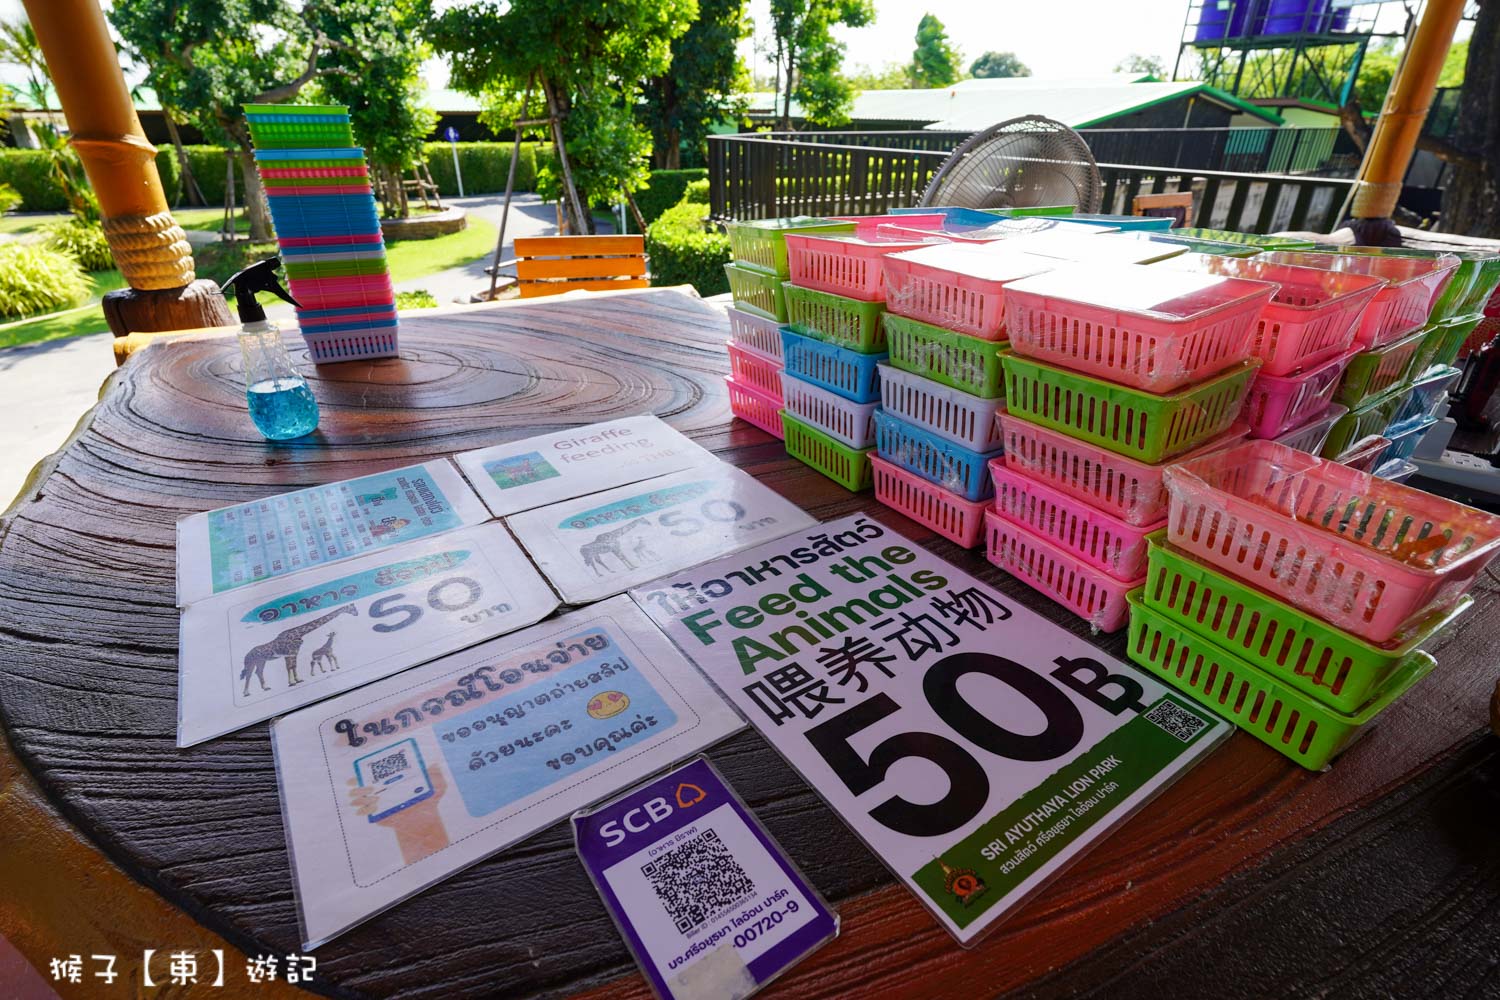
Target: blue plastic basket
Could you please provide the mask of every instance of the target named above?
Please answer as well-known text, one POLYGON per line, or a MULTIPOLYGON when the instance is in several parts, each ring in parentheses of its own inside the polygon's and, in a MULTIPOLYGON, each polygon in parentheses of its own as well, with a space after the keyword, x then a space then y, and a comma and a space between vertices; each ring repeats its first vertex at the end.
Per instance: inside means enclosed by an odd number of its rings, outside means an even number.
POLYGON ((245 118, 250 124, 349 124, 351 120, 349 114, 280 114, 246 113, 245 118))
POLYGON ((1435 418, 1418 418, 1405 427, 1388 429, 1385 436, 1389 439, 1390 445, 1375 464, 1376 467, 1389 463, 1409 459, 1428 430, 1437 422, 1435 418))
POLYGON ((1399 425, 1405 427, 1430 417, 1435 417, 1448 391, 1463 373, 1452 365, 1433 369, 1416 379, 1405 402, 1392 420, 1392 427, 1399 425))
POLYGON ((258 161, 342 159, 356 160, 364 158, 364 148, 356 146, 350 147, 319 147, 282 149, 278 148, 258 148, 254 150, 254 158, 258 161))
POLYGON ((994 495, 993 481, 988 472, 988 462, 1002 454, 1002 449, 982 454, 963 447, 884 411, 876 411, 876 450, 880 456, 969 501, 986 500, 994 495))
POLYGON ((878 364, 889 357, 888 353, 862 354, 803 336, 783 327, 781 333, 785 370, 789 373, 858 403, 869 403, 879 400, 878 364))

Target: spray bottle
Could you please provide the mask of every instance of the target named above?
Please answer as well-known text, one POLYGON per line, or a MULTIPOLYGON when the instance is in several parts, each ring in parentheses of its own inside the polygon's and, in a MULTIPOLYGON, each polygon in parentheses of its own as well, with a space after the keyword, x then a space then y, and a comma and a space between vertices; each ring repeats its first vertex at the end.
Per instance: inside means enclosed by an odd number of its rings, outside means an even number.
POLYGON ((286 352, 277 325, 267 322, 264 311, 255 298, 256 292, 267 291, 294 305, 301 306, 277 281, 276 272, 280 265, 279 257, 271 257, 245 268, 228 279, 221 287, 222 292, 234 287, 238 317, 242 325, 239 336, 250 414, 257 428, 268 440, 285 440, 299 437, 316 430, 319 420, 318 405, 306 381, 294 368, 286 352))

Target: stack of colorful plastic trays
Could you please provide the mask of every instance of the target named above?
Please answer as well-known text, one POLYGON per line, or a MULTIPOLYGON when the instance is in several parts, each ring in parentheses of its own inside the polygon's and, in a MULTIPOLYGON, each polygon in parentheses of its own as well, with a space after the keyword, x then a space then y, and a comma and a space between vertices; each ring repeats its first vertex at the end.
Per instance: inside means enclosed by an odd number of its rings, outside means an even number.
POLYGON ((1000 437, 995 418, 1003 394, 1001 358, 1006 346, 1004 292, 1010 282, 1051 269, 1055 261, 959 243, 891 255, 885 262, 887 312, 885 326, 890 360, 879 368, 882 409, 877 415, 877 454, 872 458, 876 495, 881 502, 966 548, 979 544, 993 487, 987 466, 1000 455, 1000 437))
POLYGON ((1347 406, 1331 400, 1354 353, 1353 339, 1363 313, 1386 283, 1375 276, 1282 264, 1263 256, 1248 259, 1189 253, 1157 265, 1162 268, 1270 282, 1279 287, 1255 324, 1252 353, 1263 362, 1251 387, 1244 415, 1252 438, 1273 439, 1316 455, 1335 422, 1347 412, 1347 406))
POLYGON ((1127 593, 1142 584, 1146 559, 1145 536, 1160 527, 1167 508, 1162 486, 1165 465, 1185 455, 1218 449, 1244 436, 1243 425, 1235 426, 1260 362, 1252 355, 1255 325, 1277 286, 1264 282, 1127 265, 1118 267, 1075 266, 1015 282, 1007 290, 1007 320, 1012 351, 1003 358, 1007 410, 1000 416, 1005 460, 991 464, 997 500, 987 515, 988 559, 1107 632, 1122 628, 1128 617, 1127 593))
POLYGON ((354 146, 346 107, 325 106, 246 105, 246 111, 260 177, 267 194, 289 288, 299 303, 297 318, 312 359, 318 363, 397 355, 398 322, 380 225, 362 149, 354 146))
POLYGON ((1131 625, 1126 652, 1135 661, 1306 768, 1320 769, 1359 736, 1364 726, 1436 665, 1420 647, 1473 602, 1464 594, 1500 546, 1500 518, 1267 441, 1252 441, 1173 466, 1166 473, 1170 510, 1167 527, 1150 538, 1145 586, 1130 595, 1131 625))

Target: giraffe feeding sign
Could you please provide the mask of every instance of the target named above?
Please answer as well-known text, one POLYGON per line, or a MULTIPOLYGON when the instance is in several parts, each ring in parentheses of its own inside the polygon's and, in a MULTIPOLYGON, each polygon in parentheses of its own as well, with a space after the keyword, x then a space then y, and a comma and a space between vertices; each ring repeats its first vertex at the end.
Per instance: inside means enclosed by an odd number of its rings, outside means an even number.
POLYGON ((188 747, 538 621, 558 606, 556 598, 501 525, 497 523, 448 533, 290 575, 191 605, 180 617, 178 745, 188 747))

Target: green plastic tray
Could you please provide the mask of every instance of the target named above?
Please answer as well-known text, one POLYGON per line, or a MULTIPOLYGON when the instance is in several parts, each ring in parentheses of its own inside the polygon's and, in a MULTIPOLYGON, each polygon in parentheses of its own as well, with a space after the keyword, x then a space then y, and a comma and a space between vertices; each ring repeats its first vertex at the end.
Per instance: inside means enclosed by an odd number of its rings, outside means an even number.
POLYGON ((726 223, 732 256, 738 264, 784 278, 789 276, 788 256, 784 237, 787 233, 810 234, 854 232, 855 223, 815 217, 790 217, 726 223))
POLYGON ((1067 217, 1075 214, 1076 209, 1075 205, 1046 205, 1042 206, 1026 206, 1001 209, 978 209, 981 211, 1003 217, 1019 218, 1026 217, 1067 217))
POLYGON ((752 314, 781 323, 786 323, 787 315, 782 280, 772 274, 732 262, 724 265, 735 306, 752 314))
POLYGON ((1384 395, 1408 381, 1422 353, 1423 344, 1428 336, 1427 330, 1420 330, 1376 349, 1356 353, 1345 369, 1333 397, 1334 401, 1353 409, 1384 395))
POLYGON ((1280 250, 1285 251, 1314 249, 1317 245, 1314 241, 1287 237, 1241 233, 1233 231, 1194 227, 1184 227, 1171 229, 1171 235, 1212 242, 1252 247, 1262 251, 1280 250))
POLYGON ((848 490, 857 492, 871 487, 873 472, 869 458, 875 448, 854 449, 782 410, 782 424, 787 454, 801 461, 848 490))
MULTIPOLYGON (((368 167, 368 161, 363 157, 355 159, 318 159, 314 158, 279 160, 262 160, 257 162, 257 166, 261 169, 340 168, 368 167)), ((327 179, 322 183, 330 183, 335 179, 327 179)), ((368 178, 358 178, 362 180, 368 178)))
POLYGON ((312 279, 383 274, 388 271, 388 260, 382 256, 377 258, 328 261, 317 261, 301 263, 291 260, 284 260, 284 265, 288 278, 301 279, 312 279))
POLYGON ((293 105, 271 104, 243 104, 242 108, 244 113, 249 114, 312 115, 320 116, 337 115, 346 115, 350 112, 348 106, 336 105, 293 105))
POLYGON ((888 313, 883 324, 891 362, 895 367, 986 399, 1000 398, 1003 394, 1001 357, 1009 350, 1005 341, 988 341, 906 317, 888 313))
POLYGON ((788 324, 793 331, 863 354, 885 353, 886 349, 886 335, 882 321, 886 304, 878 301, 864 301, 822 291, 797 286, 788 281, 782 284, 788 324))
MULTIPOLYGON (((1480 310, 1483 304, 1470 308, 1465 304, 1476 292, 1476 283, 1485 272, 1486 265, 1493 260, 1500 260, 1495 254, 1485 251, 1447 250, 1439 251, 1408 248, 1341 246, 1318 246, 1317 251, 1372 256, 1403 257, 1431 259, 1442 256, 1455 256, 1460 260, 1442 291, 1429 307, 1429 323, 1480 310)), ((1500 266, 1496 266, 1493 273, 1496 280, 1500 280, 1500 266)))
POLYGON ((1368 436, 1381 434, 1390 424, 1394 416, 1405 402, 1409 391, 1403 384, 1384 395, 1344 414, 1334 424, 1320 452, 1321 457, 1335 459, 1356 442, 1368 436))
POLYGON ((1464 343, 1484 317, 1483 312, 1457 316, 1431 324, 1427 329, 1428 338, 1424 343, 1411 369, 1413 377, 1431 368, 1456 365, 1456 359, 1464 343))
POLYGON ((1453 316, 1464 316, 1483 312, 1485 306, 1500 284, 1500 253, 1466 251, 1465 256, 1472 254, 1480 257, 1476 266, 1476 273, 1468 293, 1453 311, 1453 316))
POLYGON ((327 186, 340 186, 368 184, 369 180, 367 176, 344 176, 342 177, 314 177, 310 178, 296 177, 262 177, 262 185, 268 189, 297 188, 327 186))
POLYGON ((1156 464, 1197 448, 1227 430, 1241 412, 1249 385, 1259 366, 1259 360, 1249 360, 1221 374, 1173 394, 1159 395, 1085 376, 1009 352, 1003 356, 1006 405, 1012 414, 1148 464, 1156 464))
POLYGON ((1131 609, 1126 652, 1129 658, 1305 768, 1319 771, 1357 738, 1366 724, 1437 665, 1435 660, 1427 654, 1416 650, 1401 662, 1374 697, 1353 713, 1339 712, 1289 686, 1238 655, 1220 647, 1146 605, 1142 587, 1126 595, 1131 609))
POLYGON ((1466 595, 1458 604, 1437 611, 1401 636, 1397 644, 1385 647, 1372 645, 1201 563, 1167 545, 1165 529, 1148 536, 1148 567, 1143 600, 1148 607, 1248 661, 1324 704, 1348 715, 1357 712, 1384 684, 1405 659, 1472 606, 1473 598, 1466 595))

